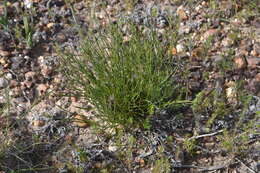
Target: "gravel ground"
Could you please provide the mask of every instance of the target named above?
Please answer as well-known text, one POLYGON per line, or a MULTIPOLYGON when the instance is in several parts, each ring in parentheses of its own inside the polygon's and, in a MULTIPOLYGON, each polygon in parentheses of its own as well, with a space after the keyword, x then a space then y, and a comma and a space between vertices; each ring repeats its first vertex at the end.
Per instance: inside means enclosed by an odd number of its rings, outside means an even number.
MULTIPOLYGON (((259 110, 260 104, 260 16, 259 1, 254 1, 257 6, 252 6, 253 1, 233 1, 229 0, 217 1, 152 1, 146 0, 133 2, 128 0, 94 1, 73 0, 69 3, 63 0, 29 0, 19 1, 9 0, 6 5, 6 10, 2 1, 0 4, 1 22, 7 10, 7 26, 0 23, 0 107, 8 106, 0 115, 0 140, 3 144, 4 152, 0 154, 0 172, 9 172, 20 169, 24 172, 103 172, 138 172, 143 173, 156 172, 154 168, 157 158, 166 158, 168 162, 161 165, 171 164, 171 172, 259 172, 259 134, 251 136, 246 154, 239 157, 233 153, 227 154, 216 145, 219 141, 215 134, 211 136, 198 138, 197 148, 199 152, 193 155, 182 148, 182 144, 187 135, 200 135, 206 133, 205 121, 207 114, 197 115, 196 125, 193 114, 189 108, 185 108, 179 112, 161 112, 159 116, 152 120, 152 131, 135 130, 134 136, 136 140, 131 143, 131 134, 125 134, 121 136, 122 148, 116 145, 117 137, 111 137, 113 130, 105 134, 94 131, 87 123, 75 122, 74 117, 81 119, 80 114, 89 117, 94 116, 95 112, 91 104, 86 105, 84 101, 73 97, 66 97, 61 94, 66 91, 66 80, 59 70, 59 57, 56 52, 55 45, 59 45, 61 49, 69 48, 76 49, 80 39, 79 27, 83 34, 89 32, 98 32, 111 23, 131 20, 146 31, 152 28, 156 29, 162 41, 168 30, 177 29, 178 41, 171 50, 180 65, 189 72, 186 76, 174 79, 186 85, 189 91, 188 99, 194 99, 195 95, 202 90, 209 91, 214 88, 227 95, 226 104, 238 104, 234 98, 234 82, 243 80, 243 86, 254 98, 246 111, 248 116, 252 116, 259 110), (30 23, 31 33, 31 41, 27 38, 25 22, 26 18, 30 23), (127 153, 131 149, 131 155, 119 157, 123 152, 127 153), (177 114, 186 114, 182 120, 178 118, 177 114), (85 107, 84 111, 77 107, 85 107), (169 140, 170 135, 174 140, 169 140), (2 156, 5 162, 1 162, 2 156), (204 54, 206 48, 208 53, 204 54)), ((216 120, 212 128, 212 133, 217 132, 222 133, 221 128, 232 128, 240 111, 230 113, 225 119, 216 120)), ((184 75, 186 71, 182 71, 179 75, 184 75)), ((259 118, 257 123, 259 128, 259 118)))

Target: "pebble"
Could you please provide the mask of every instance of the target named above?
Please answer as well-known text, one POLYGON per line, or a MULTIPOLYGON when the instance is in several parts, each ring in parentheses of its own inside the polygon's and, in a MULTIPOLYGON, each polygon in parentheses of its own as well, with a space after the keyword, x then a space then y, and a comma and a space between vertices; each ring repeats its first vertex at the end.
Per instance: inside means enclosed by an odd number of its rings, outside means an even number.
POLYGON ((22 65, 24 61, 24 58, 20 56, 16 56, 11 58, 12 64, 11 66, 12 70, 17 70, 21 67, 19 66, 22 65))
POLYGON ((191 27, 188 25, 181 25, 179 29, 179 33, 180 35, 187 34, 191 32, 191 27))
POLYGON ((256 81, 259 82, 260 82, 260 73, 258 73, 255 77, 256 81))
POLYGON ((247 57, 248 67, 255 68, 260 66, 260 58, 255 58, 249 57, 248 59, 247 57))
POLYGON ((8 85, 8 81, 4 78, 0 78, 0 89, 6 88, 8 85))
MULTIPOLYGON (((255 79, 253 79, 249 81, 248 86, 247 86, 249 90, 253 93, 255 94, 253 95, 260 96, 260 82, 255 79)), ((258 107, 259 109, 259 106, 258 107)))
POLYGON ((43 67, 41 70, 41 74, 46 78, 48 78, 50 74, 51 74, 53 70, 51 68, 47 67, 43 67))
POLYGON ((227 99, 230 104, 236 104, 237 102, 237 96, 236 89, 236 85, 234 81, 231 81, 229 82, 225 85, 229 87, 226 89, 226 93, 227 99))
POLYGON ((8 63, 7 62, 4 58, 0 58, 0 64, 4 65, 8 63))
MULTIPOLYGON (((124 36, 123 39, 123 43, 126 43, 130 41, 131 39, 131 37, 129 36, 124 36)), ((109 51, 109 50, 108 49, 108 51, 109 51)))
POLYGON ((177 50, 174 46, 171 50, 171 54, 174 55, 178 54, 177 53, 177 50))
POLYGON ((256 57, 260 58, 260 44, 254 44, 253 46, 253 50, 251 51, 251 55, 256 57))
POLYGON ((73 96, 70 98, 72 102, 77 102, 78 101, 77 97, 73 96))
POLYGON ((24 6, 29 9, 32 8, 33 4, 32 0, 24 0, 24 6))
POLYGON ((84 3, 76 3, 75 5, 74 3, 74 8, 76 8, 78 10, 82 10, 84 7, 84 3))
POLYGON ((13 75, 10 73, 8 73, 5 75, 6 79, 10 80, 13 79, 13 75))
POLYGON ((36 127, 43 127, 45 125, 45 121, 43 120, 34 120, 32 123, 33 126, 36 127))
POLYGON ((86 122, 86 118, 81 115, 78 114, 74 116, 73 124, 78 127, 85 128, 89 126, 90 125, 86 122))
POLYGON ((30 60, 30 58, 27 54, 26 56, 24 56, 25 61, 26 60, 30 60))
POLYGON ((0 96, 0 104, 6 103, 5 102, 6 100, 4 96, 0 96))
POLYGON ((204 0, 201 4, 202 6, 207 7, 208 3, 205 1, 204 0))
POLYGON ((24 89, 27 88, 31 88, 31 87, 33 84, 33 82, 29 81, 25 81, 21 83, 21 85, 24 89))
POLYGON ((13 88, 18 86, 18 82, 15 80, 10 80, 10 88, 13 88))
POLYGON ((12 54, 8 51, 0 50, 0 56, 4 57, 8 57, 12 54))
POLYGON ((0 30, 0 50, 5 50, 8 42, 11 38, 11 34, 8 32, 6 32, 2 30, 0 30))
POLYGON ((39 96, 41 96, 47 91, 48 87, 46 84, 40 84, 36 87, 38 88, 36 89, 39 96))
POLYGON ((182 44, 177 44, 176 47, 177 53, 179 53, 184 52, 185 48, 182 44))
POLYGON ((15 98, 13 102, 16 103, 25 103, 27 100, 23 97, 17 97, 19 98, 15 98))
POLYGON ((67 38, 65 34, 60 32, 60 34, 59 32, 56 36, 56 41, 59 43, 63 43, 67 41, 67 38))
POLYGON ((161 15, 159 15, 156 19, 156 24, 158 28, 164 28, 169 25, 169 24, 165 16, 161 15))
POLYGON ((111 5, 115 5, 120 1, 118 0, 111 0, 110 4, 111 2, 111 5))
POLYGON ((118 148, 117 146, 113 145, 109 145, 108 150, 112 152, 116 152, 118 148))
POLYGON ((98 169, 102 168, 102 163, 100 162, 96 162, 94 165, 95 168, 98 169))
POLYGON ((33 41, 37 43, 41 41, 42 40, 46 40, 47 38, 47 36, 46 31, 40 31, 36 30, 33 35, 33 41))
POLYGON ((48 27, 50 29, 51 27, 52 29, 55 24, 56 23, 48 23, 47 25, 47 29, 48 27))
POLYGON ((201 5, 197 5, 199 6, 195 7, 195 11, 198 12, 200 12, 203 7, 201 5))
POLYGON ((177 13, 181 20, 187 20, 188 18, 188 17, 183 7, 184 6, 180 6, 179 8, 178 6, 177 13))
POLYGON ((236 57, 234 60, 235 66, 236 64, 237 69, 241 69, 247 67, 247 62, 245 58, 241 57, 236 57))
POLYGON ((36 74, 36 72, 30 71, 26 73, 25 74, 25 78, 27 81, 31 81, 33 78, 34 80, 34 78, 36 74))
POLYGON ((250 55, 258 57, 260 57, 259 54, 260 56, 259 52, 255 51, 257 50, 252 50, 250 53, 250 55))
POLYGON ((19 112, 17 113, 21 113, 24 112, 26 109, 26 103, 18 103, 16 107, 16 110, 19 112))
POLYGON ((57 76, 55 77, 54 77, 53 81, 56 86, 62 83, 62 77, 58 76, 57 76))
POLYGON ((9 94, 11 95, 9 96, 15 97, 23 95, 22 94, 22 92, 21 87, 17 86, 15 87, 11 90, 9 94))

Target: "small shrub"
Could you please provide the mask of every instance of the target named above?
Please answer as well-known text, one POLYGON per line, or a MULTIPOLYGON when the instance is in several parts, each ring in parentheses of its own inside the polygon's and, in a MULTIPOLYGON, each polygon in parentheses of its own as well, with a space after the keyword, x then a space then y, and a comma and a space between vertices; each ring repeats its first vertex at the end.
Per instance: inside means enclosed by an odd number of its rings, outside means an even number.
POLYGON ((197 141, 194 139, 188 140, 190 139, 185 139, 185 141, 183 143, 184 149, 191 155, 195 155, 196 153, 196 145, 197 141))
POLYGON ((168 158, 162 157, 164 158, 159 158, 161 159, 156 160, 155 165, 152 171, 152 173, 159 173, 157 172, 166 173, 170 173, 171 169, 171 167, 170 162, 166 159, 168 158))
POLYGON ((215 120, 223 118, 230 113, 230 109, 228 104, 226 104, 226 95, 223 93, 218 93, 220 92, 216 89, 213 89, 209 91, 206 90, 202 91, 195 96, 197 97, 193 100, 192 109, 193 111, 195 116, 202 114, 208 117, 207 124, 208 127, 211 127, 215 120))
POLYGON ((124 33, 120 30, 120 26, 113 25, 103 32, 98 33, 94 35, 89 34, 84 40, 79 48, 80 56, 77 56, 68 51, 61 54, 62 58, 63 70, 68 80, 72 95, 76 95, 82 97, 93 104, 96 107, 100 120, 107 122, 107 125, 115 127, 120 125, 126 128, 140 127, 149 128, 149 118, 154 115, 155 111, 178 102, 176 98, 179 98, 177 93, 178 85, 172 83, 171 77, 175 74, 177 68, 170 63, 171 57, 167 51, 168 47, 163 44, 159 39, 155 31, 152 31, 145 35, 135 25, 130 25, 129 29, 130 35, 126 42, 124 33))

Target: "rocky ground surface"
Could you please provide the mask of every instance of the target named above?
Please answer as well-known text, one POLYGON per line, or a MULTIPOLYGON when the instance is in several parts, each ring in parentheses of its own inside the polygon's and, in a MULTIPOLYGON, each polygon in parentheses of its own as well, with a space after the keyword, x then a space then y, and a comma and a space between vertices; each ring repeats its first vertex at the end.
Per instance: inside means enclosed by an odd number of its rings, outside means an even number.
POLYGON ((171 172, 256 172, 260 171, 259 160, 259 117, 255 119, 254 129, 258 127, 258 134, 248 134, 250 139, 246 145, 247 149, 243 156, 238 155, 240 148, 236 148, 231 153, 217 146, 220 140, 218 135, 223 133, 222 129, 234 125, 238 112, 232 112, 226 118, 215 121, 208 136, 198 136, 196 146, 196 153, 190 154, 187 148, 182 148, 183 142, 193 140, 192 136, 205 134, 207 128, 205 124, 206 114, 197 116, 198 120, 196 124, 191 111, 185 108, 185 116, 181 119, 173 115, 178 113, 164 112, 152 120, 152 130, 145 132, 136 130, 133 141, 131 135, 124 134, 118 139, 112 135, 113 131, 105 133, 94 132, 87 122, 78 121, 95 114, 91 105, 87 105, 81 100, 63 95, 66 90, 66 80, 59 69, 59 58, 55 47, 76 49, 80 39, 80 33, 93 32, 97 32, 109 24, 129 20, 133 21, 144 29, 153 27, 158 31, 158 35, 163 38, 167 31, 177 28, 176 35, 179 39, 170 50, 177 61, 186 71, 180 72, 181 80, 175 80, 187 86, 187 99, 194 99, 195 95, 202 90, 207 91, 209 95, 212 88, 217 88, 220 92, 226 94, 225 104, 238 105, 235 83, 240 80, 246 91, 252 95, 253 99, 246 110, 248 116, 259 116, 260 100, 260 5, 258 1, 233 1, 229 0, 215 1, 152 1, 146 0, 134 2, 125 0, 98 1, 68 0, 29 0, 19 1, 9 0, 5 5, 1 2, 0 11, 1 17, 0 44, 0 105, 3 110, 0 115, 0 166, 0 172, 11 172, 12 170, 24 172, 138 172, 142 173, 155 172, 168 172, 164 169, 169 163, 171 172), (159 157, 162 167, 155 167, 159 157), (122 147, 117 146, 117 140, 121 141, 122 147), (25 20, 30 21, 27 27, 25 20))

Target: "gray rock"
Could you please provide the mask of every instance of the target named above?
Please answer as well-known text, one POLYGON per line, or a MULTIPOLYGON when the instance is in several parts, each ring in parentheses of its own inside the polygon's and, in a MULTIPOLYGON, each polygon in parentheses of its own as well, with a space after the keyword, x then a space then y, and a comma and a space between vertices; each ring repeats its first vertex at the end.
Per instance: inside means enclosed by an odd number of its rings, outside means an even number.
POLYGON ((24 58, 21 56, 16 56, 11 58, 12 64, 11 66, 12 70, 18 70, 24 62, 24 58))
POLYGON ((8 81, 4 78, 0 78, 0 89, 6 88, 8 85, 8 81))
POLYGON ((169 24, 165 16, 161 15, 159 15, 156 19, 156 23, 158 28, 163 28, 169 25, 169 24))
POLYGON ((5 32, 1 30, 0 33, 0 48, 5 49, 7 46, 8 42, 11 38, 11 35, 7 32, 5 32))
POLYGON ((9 80, 13 79, 13 75, 11 73, 7 73, 5 77, 7 77, 5 78, 9 80))
POLYGON ((260 171, 260 163, 257 163, 256 166, 257 171, 260 171))
POLYGON ((47 35, 46 31, 36 31, 33 35, 33 41, 37 43, 43 41, 47 40, 47 35))

